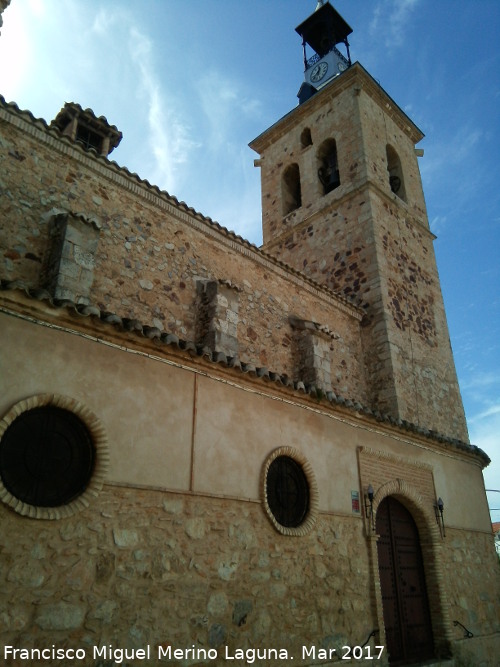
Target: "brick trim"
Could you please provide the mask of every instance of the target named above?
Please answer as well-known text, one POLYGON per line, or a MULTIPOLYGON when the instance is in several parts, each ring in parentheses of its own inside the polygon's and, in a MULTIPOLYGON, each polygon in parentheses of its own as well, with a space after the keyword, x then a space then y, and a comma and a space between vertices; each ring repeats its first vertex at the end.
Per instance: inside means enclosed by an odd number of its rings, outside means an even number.
POLYGON ((318 513, 319 495, 316 481, 312 467, 304 455, 298 450, 291 447, 285 446, 274 449, 264 462, 261 477, 261 493, 264 510, 268 518, 277 531, 284 535, 291 536, 303 536, 310 532, 315 524, 318 513), (280 524, 276 519, 269 505, 267 497, 267 488, 266 481, 269 468, 273 461, 280 456, 286 456, 291 458, 301 465, 309 486, 309 511, 303 523, 297 527, 286 527, 280 524))

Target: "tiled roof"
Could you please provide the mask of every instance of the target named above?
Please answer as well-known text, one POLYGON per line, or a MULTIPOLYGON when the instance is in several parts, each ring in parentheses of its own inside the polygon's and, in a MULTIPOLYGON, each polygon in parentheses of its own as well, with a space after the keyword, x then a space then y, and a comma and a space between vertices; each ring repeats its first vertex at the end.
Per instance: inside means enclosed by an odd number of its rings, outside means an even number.
POLYGON ((102 115, 98 117, 93 110, 89 108, 83 109, 80 104, 73 102, 66 102, 63 108, 57 115, 55 119, 51 122, 50 127, 59 127, 60 123, 58 121, 59 116, 64 116, 66 110, 73 110, 79 113, 84 114, 88 116, 97 122, 102 123, 109 127, 111 129, 120 134, 121 134, 116 126, 109 123, 106 117, 102 115))
POLYGON ((132 332, 166 346, 173 346, 190 354, 245 374, 303 393, 320 402, 325 401, 372 419, 453 447, 458 450, 474 454, 480 458, 485 468, 490 462, 488 455, 479 447, 419 426, 405 420, 398 419, 362 405, 357 401, 337 395, 333 391, 325 392, 313 385, 306 385, 301 381, 294 380, 287 375, 274 372, 265 367, 258 367, 250 363, 245 363, 238 359, 196 344, 194 341, 185 340, 172 333, 164 332, 155 327, 147 325, 135 319, 126 318, 100 309, 94 305, 76 304, 70 300, 53 299, 46 289, 28 287, 23 281, 12 281, 0 280, 0 291, 21 290, 31 298, 48 303, 54 308, 70 310, 81 316, 95 318, 124 332, 132 332))
POLYGON ((79 104, 72 102, 67 102, 50 124, 50 128, 56 128, 64 133, 69 122, 76 117, 83 119, 85 123, 90 125, 94 129, 99 131, 110 138, 109 153, 118 146, 123 136, 116 126, 109 123, 105 116, 96 116, 91 108, 83 109, 79 104))

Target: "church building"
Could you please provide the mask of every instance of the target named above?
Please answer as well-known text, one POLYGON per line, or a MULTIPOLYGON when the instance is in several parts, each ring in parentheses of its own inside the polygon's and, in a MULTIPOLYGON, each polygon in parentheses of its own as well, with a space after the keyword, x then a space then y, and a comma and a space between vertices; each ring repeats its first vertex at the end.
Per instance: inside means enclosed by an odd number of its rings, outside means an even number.
POLYGON ((0 97, 0 581, 1 664, 9 665, 191 665, 325 665, 342 664, 495 666, 500 654, 500 579, 482 473, 489 456, 470 442, 454 364, 419 169, 421 131, 349 51, 351 28, 330 3, 323 1, 296 29, 302 40, 305 72, 296 107, 250 142, 261 174, 263 243, 260 249, 110 159, 123 137, 117 127, 76 102, 66 103, 50 124, 0 97))

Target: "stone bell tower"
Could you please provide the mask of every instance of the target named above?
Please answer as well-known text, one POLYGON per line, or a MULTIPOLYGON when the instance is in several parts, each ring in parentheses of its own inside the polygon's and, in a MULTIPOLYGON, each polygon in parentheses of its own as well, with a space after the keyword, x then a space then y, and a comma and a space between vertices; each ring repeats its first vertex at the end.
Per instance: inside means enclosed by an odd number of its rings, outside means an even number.
POLYGON ((306 275, 364 306, 366 311, 361 330, 366 376, 371 398, 372 408, 423 427, 467 442, 468 434, 456 375, 433 248, 434 237, 429 228, 417 157, 422 152, 414 147, 424 135, 359 63, 351 64, 347 36, 352 30, 328 2, 318 4, 317 10, 296 29, 303 38, 305 72, 298 106, 249 144, 260 156, 256 163, 261 169, 263 221, 263 249, 306 275), (315 51, 312 57, 306 58, 306 44, 315 51))

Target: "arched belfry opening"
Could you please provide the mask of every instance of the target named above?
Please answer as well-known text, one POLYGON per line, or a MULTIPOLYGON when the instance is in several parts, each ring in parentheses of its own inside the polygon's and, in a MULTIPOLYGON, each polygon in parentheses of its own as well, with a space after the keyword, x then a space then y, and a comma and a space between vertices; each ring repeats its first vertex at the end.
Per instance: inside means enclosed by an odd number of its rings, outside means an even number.
POLYGON ((340 176, 338 167, 337 150, 335 139, 328 139, 323 142, 318 150, 317 156, 318 162, 318 178, 321 185, 321 194, 327 194, 336 188, 340 185, 340 176))
POLYGON ((284 217, 293 211, 301 207, 302 203, 300 176, 300 172, 298 164, 294 163, 287 167, 283 173, 282 180, 282 212, 284 217))
POLYGON ((387 163, 387 167, 389 178, 389 183, 391 191, 404 201, 406 201, 406 196, 403 172, 400 159, 398 154, 392 146, 388 144, 386 147, 387 163))
POLYGON ((306 127, 302 132, 300 137, 301 145, 302 148, 306 148, 309 146, 313 144, 310 128, 306 127))
POLYGON ((390 664, 404 665, 419 660, 425 660, 434 656, 434 641, 422 551, 418 527, 410 511, 395 496, 386 496, 377 508, 376 523, 378 562, 387 650, 390 664))

